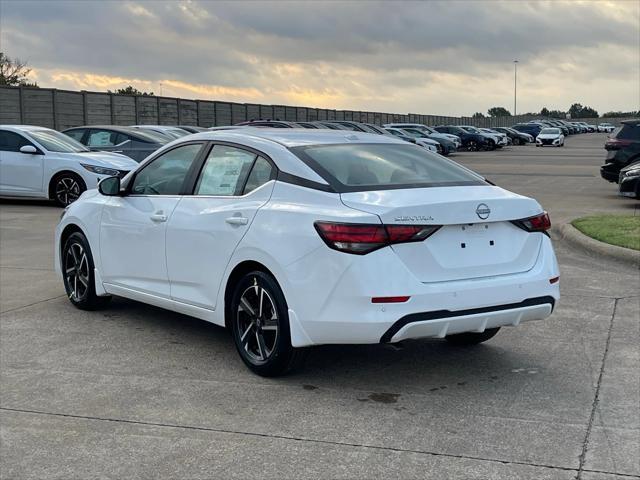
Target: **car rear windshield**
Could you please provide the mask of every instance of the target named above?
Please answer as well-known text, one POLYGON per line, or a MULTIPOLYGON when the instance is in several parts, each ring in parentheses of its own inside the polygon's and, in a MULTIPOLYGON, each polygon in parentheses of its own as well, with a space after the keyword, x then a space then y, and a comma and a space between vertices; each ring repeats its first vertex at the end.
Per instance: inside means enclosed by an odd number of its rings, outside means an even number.
POLYGON ((617 139, 636 140, 640 140, 640 124, 633 125, 627 124, 623 124, 619 129, 613 136, 617 139))
POLYGON ((417 188, 443 186, 486 185, 484 179, 479 175, 455 163, 415 145, 389 144, 337 144, 294 147, 290 150, 300 158, 330 184, 335 191, 342 192, 406 188, 417 188))

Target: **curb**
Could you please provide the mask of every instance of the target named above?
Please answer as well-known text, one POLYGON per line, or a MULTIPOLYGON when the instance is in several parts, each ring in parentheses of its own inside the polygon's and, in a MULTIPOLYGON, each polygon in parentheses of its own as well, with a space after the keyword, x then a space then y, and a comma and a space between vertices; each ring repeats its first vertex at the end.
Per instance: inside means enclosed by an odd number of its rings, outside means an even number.
POLYGON ((631 249, 608 244, 594 239, 582 233, 570 223, 566 223, 559 226, 556 230, 562 238, 568 242, 596 255, 606 257, 630 265, 636 266, 636 268, 640 268, 640 251, 636 251, 631 249))

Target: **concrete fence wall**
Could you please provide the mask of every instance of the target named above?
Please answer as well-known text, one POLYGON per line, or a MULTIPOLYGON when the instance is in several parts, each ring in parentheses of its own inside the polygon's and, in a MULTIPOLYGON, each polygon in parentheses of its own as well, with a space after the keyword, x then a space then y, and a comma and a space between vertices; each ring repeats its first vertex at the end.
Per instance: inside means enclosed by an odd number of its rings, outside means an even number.
MULTIPOLYGON (((528 121, 539 116, 518 116, 487 118, 455 117, 418 114, 406 114, 326 109, 299 106, 269 105, 175 98, 169 97, 124 95, 84 91, 73 91, 42 88, 0 86, 0 124, 24 124, 37 125, 62 130, 73 126, 107 124, 122 125, 145 124, 176 125, 195 125, 205 127, 229 125, 252 119, 275 119, 291 121, 336 120, 350 120, 381 125, 386 123, 403 122, 419 123, 429 125, 473 125, 481 127, 511 126, 516 123, 528 121)), ((615 125, 622 119, 585 119, 588 123, 608 121, 615 125)))

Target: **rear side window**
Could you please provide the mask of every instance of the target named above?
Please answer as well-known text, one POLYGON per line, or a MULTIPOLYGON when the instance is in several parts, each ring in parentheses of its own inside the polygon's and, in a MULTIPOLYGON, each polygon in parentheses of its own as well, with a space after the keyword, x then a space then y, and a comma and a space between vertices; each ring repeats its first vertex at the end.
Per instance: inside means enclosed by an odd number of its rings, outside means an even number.
POLYGON ((85 131, 84 129, 78 129, 80 130, 75 130, 63 132, 65 134, 70 137, 79 142, 81 141, 85 131))
POLYGON ((32 143, 22 136, 16 133, 4 130, 0 130, 0 151, 19 152, 21 147, 28 145, 32 145, 32 143))
POLYGON ((418 188, 434 186, 473 185, 485 185, 482 177, 455 163, 431 153, 419 146, 394 144, 341 144, 339 145, 323 145, 296 147, 291 150, 328 182, 335 190, 340 192, 398 188, 418 188))
POLYGON ((633 140, 640 140, 640 125, 635 125, 623 124, 621 128, 614 134, 614 138, 618 139, 633 140))
POLYGON ((245 194, 249 193, 274 178, 274 173, 273 168, 267 160, 261 157, 258 157, 255 162, 252 169, 242 193, 245 194))
POLYGON ((195 190, 195 195, 228 196, 236 196, 241 195, 245 180, 257 156, 253 153, 233 147, 224 145, 215 145, 209 154, 207 159, 201 172, 195 190))

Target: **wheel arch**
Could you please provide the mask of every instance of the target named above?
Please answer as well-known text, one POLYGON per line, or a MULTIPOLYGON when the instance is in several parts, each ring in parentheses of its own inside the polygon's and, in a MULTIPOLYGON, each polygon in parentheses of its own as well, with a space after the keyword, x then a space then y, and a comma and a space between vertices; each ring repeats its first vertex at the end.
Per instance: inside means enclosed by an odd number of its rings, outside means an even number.
POLYGON ((60 253, 61 255, 67 240, 74 233, 79 233, 83 234, 88 239, 87 235, 81 227, 74 223, 70 223, 64 228, 60 235, 60 253))
POLYGON ((252 271, 260 271, 270 275, 282 290, 282 286, 273 272, 263 264, 254 260, 244 260, 237 264, 232 270, 227 279, 223 298, 224 304, 224 323, 225 327, 229 328, 230 308, 231 299, 236 285, 243 276, 252 271))
POLYGON ((85 188, 86 191, 87 187, 86 182, 80 174, 70 169, 64 169, 54 173, 51 177, 49 181, 48 189, 47 190, 49 199, 54 200, 55 193, 54 188, 55 181, 61 176, 65 174, 69 174, 75 176, 81 181, 85 188))

